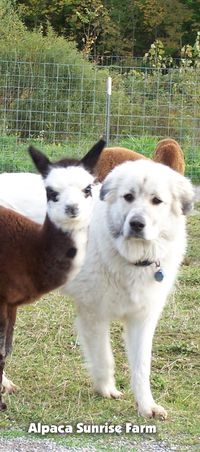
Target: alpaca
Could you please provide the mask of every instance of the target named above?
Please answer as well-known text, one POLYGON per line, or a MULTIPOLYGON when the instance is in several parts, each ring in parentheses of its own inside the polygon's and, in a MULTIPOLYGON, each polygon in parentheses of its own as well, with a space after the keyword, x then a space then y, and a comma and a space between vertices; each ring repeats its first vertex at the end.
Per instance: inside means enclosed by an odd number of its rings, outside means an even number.
MULTIPOLYGON (((102 182, 110 171, 116 166, 126 161, 132 160, 134 161, 140 159, 147 159, 144 155, 128 149, 121 147, 113 147, 109 148, 105 148, 100 157, 97 164, 96 170, 97 176, 99 181, 102 182)), ((182 149, 176 141, 170 138, 164 139, 159 142, 156 147, 152 160, 166 165, 183 175, 185 168, 184 157, 182 149)))
MULTIPOLYGON (((4 173, 0 175, 0 205, 10 208, 41 224, 44 222, 46 207, 46 197, 42 179, 40 175, 29 173, 4 173)), ((112 148, 105 148, 101 154, 96 166, 95 171, 98 180, 101 182, 114 167, 128 160, 132 160, 145 159, 145 156, 125 148, 114 147, 112 148)), ((165 140, 161 140, 157 145, 153 159, 158 162, 163 163, 169 166, 183 175, 185 166, 183 153, 178 143, 172 139, 167 139, 165 140)), ((65 166, 69 160, 63 159, 56 163, 60 165, 65 166)))
MULTIPOLYGON (((48 292, 55 289, 74 277, 80 269, 84 259, 86 248, 89 223, 93 204, 92 195, 92 185, 95 178, 87 171, 93 169, 104 146, 104 141, 100 140, 81 161, 71 159, 65 160, 65 166, 50 162, 44 154, 32 147, 29 148, 29 153, 35 165, 42 176, 47 198, 46 218, 42 226, 20 214, 4 207, 0 207, 0 239, 1 243, 0 260, 0 271, 1 275, 0 288, 0 389, 2 385, 2 376, 7 355, 11 352, 13 334, 18 306, 32 302, 48 292)), ((0 411, 7 408, 0 395, 0 411)), ((4 383, 10 384, 4 375, 4 383)))
POLYGON ((147 157, 142 154, 136 152, 132 150, 122 147, 111 147, 109 148, 105 148, 98 163, 97 162, 96 172, 98 179, 101 183, 105 179, 108 174, 113 168, 126 161, 135 161, 141 159, 147 159, 147 157))

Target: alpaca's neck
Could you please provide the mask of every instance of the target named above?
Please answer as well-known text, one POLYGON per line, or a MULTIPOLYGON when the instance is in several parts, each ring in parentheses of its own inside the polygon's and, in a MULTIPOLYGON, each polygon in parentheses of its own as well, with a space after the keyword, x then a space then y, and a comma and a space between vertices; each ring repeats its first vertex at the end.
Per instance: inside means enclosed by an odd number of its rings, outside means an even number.
POLYGON ((47 213, 43 226, 41 227, 38 242, 38 251, 39 253, 38 258, 37 281, 42 291, 50 291, 61 285, 65 282, 73 264, 73 254, 75 253, 76 245, 71 236, 71 232, 64 232, 53 224, 49 218, 47 213))

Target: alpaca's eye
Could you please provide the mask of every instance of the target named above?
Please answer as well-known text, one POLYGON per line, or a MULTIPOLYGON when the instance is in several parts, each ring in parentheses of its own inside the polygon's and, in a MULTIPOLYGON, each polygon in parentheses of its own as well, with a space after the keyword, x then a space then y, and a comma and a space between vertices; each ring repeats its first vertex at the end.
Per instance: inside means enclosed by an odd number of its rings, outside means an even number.
POLYGON ((155 196, 152 200, 152 204, 157 205, 161 204, 162 202, 162 200, 156 197, 155 196))
POLYGON ((88 185, 83 191, 85 195, 86 199, 88 196, 92 196, 92 186, 90 185, 88 185))
POLYGON ((132 202, 134 199, 134 197, 132 193, 128 193, 124 195, 124 199, 128 202, 132 202))
POLYGON ((59 198, 59 193, 53 190, 52 188, 48 187, 46 188, 47 200, 47 201, 51 201, 50 200, 54 202, 57 202, 59 198))

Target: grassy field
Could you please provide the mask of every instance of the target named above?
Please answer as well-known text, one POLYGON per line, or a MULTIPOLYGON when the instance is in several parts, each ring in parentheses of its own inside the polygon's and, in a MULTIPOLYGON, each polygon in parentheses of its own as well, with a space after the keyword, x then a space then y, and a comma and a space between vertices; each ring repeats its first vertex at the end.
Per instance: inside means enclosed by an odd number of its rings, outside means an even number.
POLYGON ((13 354, 7 363, 7 374, 20 388, 16 394, 5 397, 8 407, 7 413, 1 413, 0 422, 1 436, 12 437, 27 435, 28 426, 32 422, 40 422, 44 424, 70 424, 75 426, 77 422, 100 424, 107 422, 121 425, 129 421, 135 424, 157 425, 157 433, 153 435, 67 435, 50 435, 57 441, 68 446, 86 446, 93 445, 97 450, 124 451, 137 450, 132 441, 148 440, 165 441, 169 444, 178 444, 182 452, 188 444, 192 450, 198 450, 200 417, 199 412, 199 347, 200 329, 198 312, 200 304, 200 249, 199 245, 200 235, 200 204, 196 204, 198 214, 190 216, 188 223, 189 243, 187 258, 181 269, 175 290, 158 326, 154 340, 152 367, 152 387, 156 400, 168 410, 169 418, 164 422, 144 419, 137 417, 135 408, 134 399, 129 386, 129 371, 122 340, 121 341, 122 326, 118 322, 112 325, 112 344, 116 361, 116 377, 118 387, 122 389, 124 394, 121 400, 106 400, 94 394, 86 371, 83 364, 80 348, 76 343, 76 334, 73 328, 75 312, 72 301, 56 293, 51 293, 35 304, 19 309, 15 335, 13 354))
MULTIPOLYGON (((0 171, 26 171, 28 170, 35 171, 27 152, 27 148, 29 144, 33 144, 40 149, 45 151, 50 156, 55 159, 58 159, 64 156, 80 156, 85 154, 95 142, 90 140, 82 140, 79 144, 67 142, 65 142, 54 144, 49 144, 40 140, 27 139, 23 142, 13 135, 14 136, 0 136, 0 147, 1 151, 0 156, 0 171)), ((186 165, 186 175, 191 178, 194 183, 200 183, 200 146, 195 146, 188 140, 182 147, 184 152, 186 165)), ((149 157, 151 157, 156 146, 159 140, 159 138, 147 136, 147 137, 134 138, 130 137, 116 142, 110 142, 110 146, 116 144, 141 153, 149 157)))

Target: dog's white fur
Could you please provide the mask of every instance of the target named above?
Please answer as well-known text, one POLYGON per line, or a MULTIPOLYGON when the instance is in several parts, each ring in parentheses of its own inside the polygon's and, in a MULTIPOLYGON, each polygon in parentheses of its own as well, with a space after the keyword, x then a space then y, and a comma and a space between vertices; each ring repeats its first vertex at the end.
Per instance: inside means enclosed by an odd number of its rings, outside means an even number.
POLYGON ((112 320, 120 319, 124 325, 126 346, 131 369, 131 382, 139 413, 144 416, 159 416, 166 419, 167 414, 163 407, 156 404, 151 393, 149 378, 150 374, 152 340, 156 325, 174 281, 186 248, 185 214, 191 209, 193 195, 193 190, 189 181, 164 165, 142 160, 135 162, 127 162, 117 167, 107 176, 101 189, 101 199, 96 202, 90 227, 88 248, 85 262, 80 272, 74 280, 65 286, 65 292, 75 298, 78 312, 77 325, 86 360, 96 391, 106 397, 119 397, 121 393, 116 389, 114 377, 114 364, 109 335, 109 325, 112 320), (159 261, 165 276, 162 282, 157 282, 154 277, 156 267, 154 263, 146 267, 135 266, 136 261, 159 261), (139 219, 143 224, 142 231, 134 232, 131 225, 139 219), (128 193, 133 195, 133 201, 124 199, 128 193), (155 199, 163 202, 155 204, 155 199))

